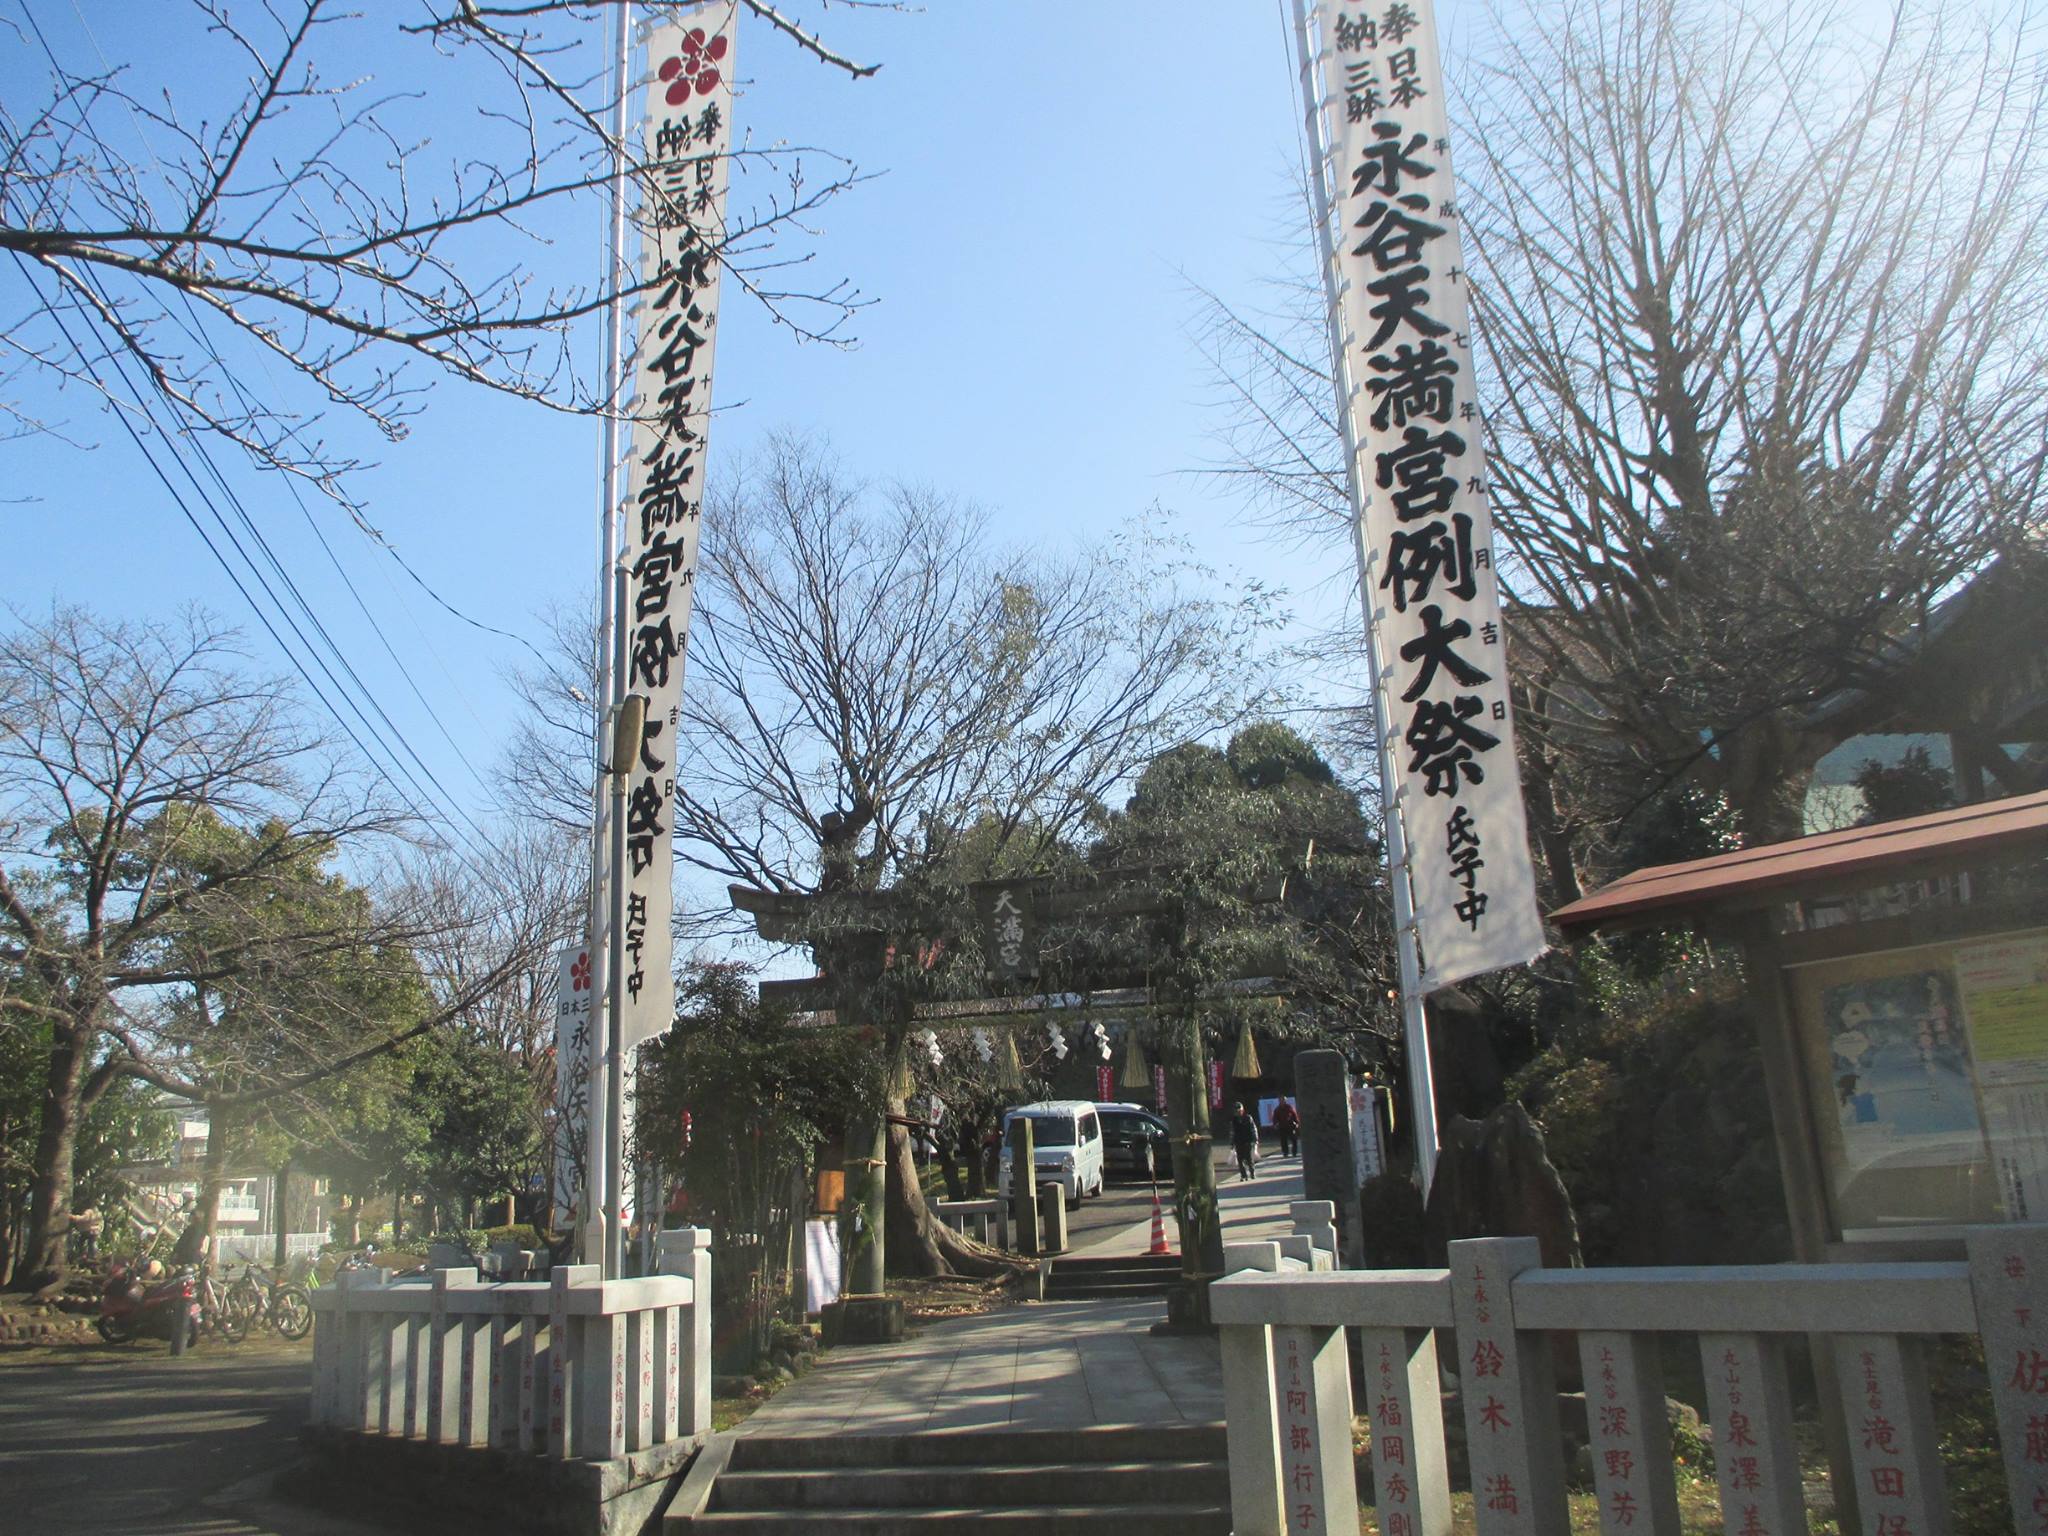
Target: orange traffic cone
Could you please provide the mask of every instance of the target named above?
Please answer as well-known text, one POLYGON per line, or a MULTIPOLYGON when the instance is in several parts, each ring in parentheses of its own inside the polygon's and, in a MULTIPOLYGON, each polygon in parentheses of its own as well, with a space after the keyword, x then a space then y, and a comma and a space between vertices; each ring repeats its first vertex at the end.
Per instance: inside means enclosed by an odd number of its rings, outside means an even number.
POLYGON ((1171 1251, 1166 1238, 1163 1212, 1156 1190, 1153 1195, 1153 1206, 1150 1245, 1147 1256, 1156 1256, 1169 1255, 1171 1251))

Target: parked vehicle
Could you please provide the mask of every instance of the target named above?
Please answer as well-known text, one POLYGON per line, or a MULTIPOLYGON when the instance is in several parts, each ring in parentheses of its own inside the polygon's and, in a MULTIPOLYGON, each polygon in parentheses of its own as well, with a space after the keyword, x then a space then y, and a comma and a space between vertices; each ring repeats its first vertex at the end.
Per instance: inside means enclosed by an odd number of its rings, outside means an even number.
POLYGON ((1172 1179, 1171 1139, 1167 1125, 1159 1116, 1137 1104, 1096 1102, 1095 1106, 1102 1129, 1104 1169, 1141 1178, 1172 1179))
POLYGON ((102 1338, 111 1344, 126 1343, 141 1335, 168 1339, 172 1355, 182 1354, 194 1338, 201 1324, 200 1282, 195 1271, 186 1267, 167 1273, 156 1260, 116 1261, 110 1265, 101 1295, 96 1327, 102 1338))
POLYGON ((1022 1115, 1032 1121, 1037 1183, 1062 1185, 1069 1202, 1077 1203, 1089 1195, 1101 1195, 1105 1181, 1101 1124, 1094 1105, 1084 1101, 1048 1101, 1009 1109, 1003 1117, 1003 1144, 998 1175, 998 1197, 1008 1199, 1010 1186, 1010 1156, 1007 1136, 1011 1122, 1022 1115))

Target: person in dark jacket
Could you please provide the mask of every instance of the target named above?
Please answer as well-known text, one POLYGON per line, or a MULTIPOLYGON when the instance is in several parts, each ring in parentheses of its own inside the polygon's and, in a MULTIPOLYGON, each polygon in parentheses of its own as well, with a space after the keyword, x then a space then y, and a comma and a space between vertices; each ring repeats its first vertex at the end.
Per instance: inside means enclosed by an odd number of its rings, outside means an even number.
POLYGON ((1231 1122, 1231 1137, 1240 1181, 1251 1181, 1254 1172, 1258 1142, 1258 1126, 1248 1104, 1240 1102, 1231 1122))
POLYGON ((1299 1154, 1299 1139, 1300 1117, 1292 1102, 1282 1098, 1275 1107, 1272 1114, 1272 1124, 1279 1141, 1279 1154, 1282 1158, 1299 1154))

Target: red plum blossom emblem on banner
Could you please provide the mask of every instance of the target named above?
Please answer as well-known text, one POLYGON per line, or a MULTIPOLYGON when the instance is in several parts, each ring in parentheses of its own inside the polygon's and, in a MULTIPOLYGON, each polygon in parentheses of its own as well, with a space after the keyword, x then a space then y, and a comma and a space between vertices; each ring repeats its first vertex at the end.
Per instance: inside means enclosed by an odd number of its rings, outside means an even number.
POLYGON ((571 982, 573 990, 579 992, 588 990, 591 984, 591 962, 588 954, 578 955, 571 967, 571 982))
POLYGON ((717 64, 728 53, 728 39, 723 35, 707 38, 703 28, 694 27, 684 34, 679 54, 663 61, 658 70, 659 79, 669 82, 665 95, 666 102, 673 107, 683 105, 693 93, 706 96, 720 84, 721 76, 717 64))

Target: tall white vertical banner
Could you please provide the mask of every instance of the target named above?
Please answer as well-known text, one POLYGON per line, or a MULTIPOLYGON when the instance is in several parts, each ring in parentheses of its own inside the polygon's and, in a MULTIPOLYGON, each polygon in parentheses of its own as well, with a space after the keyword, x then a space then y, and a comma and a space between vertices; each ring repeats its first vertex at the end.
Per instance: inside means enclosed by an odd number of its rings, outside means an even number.
POLYGON ((591 952, 586 944, 562 951, 557 960, 555 1039, 556 1109, 551 1198, 556 1229, 571 1228, 570 1211, 588 1216, 587 1188, 588 1115, 593 1081, 593 1031, 600 1012, 595 1008, 591 952))
POLYGON ((633 370, 635 394, 621 556, 627 575, 627 596, 618 620, 626 629, 626 691, 647 698, 645 734, 628 779, 625 810, 626 890, 624 924, 613 962, 623 966, 624 1004, 618 1033, 622 1052, 669 1030, 674 1018, 671 917, 679 706, 703 497, 731 129, 738 6, 723 0, 651 25, 645 33, 648 74, 643 118, 640 294, 633 370))
POLYGON ((1380 673, 1379 720, 1400 771, 1395 805, 1405 830, 1422 964, 1419 989, 1429 992, 1476 974, 1528 961, 1545 949, 1519 783, 1484 460, 1482 423, 1472 373, 1467 298, 1440 63, 1431 0, 1318 0, 1323 121, 1334 219, 1324 234, 1338 266, 1342 337, 1368 600, 1380 673))

